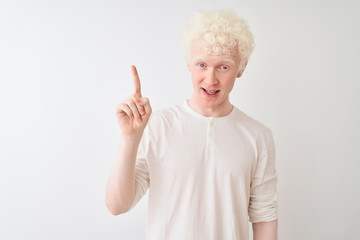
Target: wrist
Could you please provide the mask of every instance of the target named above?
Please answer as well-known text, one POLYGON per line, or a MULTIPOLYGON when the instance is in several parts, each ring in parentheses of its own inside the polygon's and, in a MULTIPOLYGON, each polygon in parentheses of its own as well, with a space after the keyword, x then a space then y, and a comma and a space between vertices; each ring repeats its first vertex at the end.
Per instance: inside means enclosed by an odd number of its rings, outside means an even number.
POLYGON ((142 137, 142 131, 141 133, 133 134, 128 134, 130 135, 124 134, 122 132, 121 137, 121 142, 129 144, 139 144, 140 141, 142 137))

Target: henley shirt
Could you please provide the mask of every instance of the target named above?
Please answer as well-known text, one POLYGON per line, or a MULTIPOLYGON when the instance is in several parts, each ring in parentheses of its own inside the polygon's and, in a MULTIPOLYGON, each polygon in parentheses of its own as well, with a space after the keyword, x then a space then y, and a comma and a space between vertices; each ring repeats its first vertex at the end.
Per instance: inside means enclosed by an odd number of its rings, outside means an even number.
POLYGON ((275 147, 272 132, 267 126, 249 116, 234 106, 231 112, 223 117, 206 117, 198 113, 189 106, 187 100, 182 103, 169 108, 153 112, 145 129, 139 145, 135 167, 136 190, 133 203, 128 210, 133 208, 149 189, 146 234, 146 240, 249 240, 249 221, 253 223, 278 219, 277 187, 277 176, 275 166, 275 147))

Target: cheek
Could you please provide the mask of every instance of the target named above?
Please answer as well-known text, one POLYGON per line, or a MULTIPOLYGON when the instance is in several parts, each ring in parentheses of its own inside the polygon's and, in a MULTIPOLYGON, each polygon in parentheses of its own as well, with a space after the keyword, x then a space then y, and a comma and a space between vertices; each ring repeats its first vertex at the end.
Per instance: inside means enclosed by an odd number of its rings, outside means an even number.
POLYGON ((235 81, 235 79, 231 77, 231 78, 226 79, 224 82, 225 87, 230 90, 233 88, 235 81))
POLYGON ((198 81, 196 77, 192 72, 191 75, 192 83, 193 87, 196 87, 198 85, 198 81))
POLYGON ((201 76, 198 72, 194 71, 191 73, 191 75, 193 83, 197 83, 201 81, 201 76))

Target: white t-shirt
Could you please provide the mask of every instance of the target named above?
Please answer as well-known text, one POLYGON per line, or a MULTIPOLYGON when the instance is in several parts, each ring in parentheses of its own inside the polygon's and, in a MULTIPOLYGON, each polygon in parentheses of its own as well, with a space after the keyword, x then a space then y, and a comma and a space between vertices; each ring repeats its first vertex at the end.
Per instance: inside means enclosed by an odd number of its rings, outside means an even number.
POLYGON ((146 233, 146 240, 249 240, 249 222, 256 222, 271 221, 278 218, 277 192, 276 186, 277 178, 275 167, 275 147, 271 130, 263 124, 247 115, 234 106, 231 113, 223 117, 205 117, 194 111, 185 100, 182 104, 162 110, 153 112, 145 129, 139 147, 136 162, 136 190, 134 201, 129 210, 133 208, 149 188, 149 196, 146 233))

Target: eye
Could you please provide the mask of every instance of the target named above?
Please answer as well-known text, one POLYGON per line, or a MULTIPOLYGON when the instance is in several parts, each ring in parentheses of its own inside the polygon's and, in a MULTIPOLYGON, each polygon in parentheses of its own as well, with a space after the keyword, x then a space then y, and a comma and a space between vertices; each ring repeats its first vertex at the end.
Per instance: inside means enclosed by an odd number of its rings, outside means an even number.
POLYGON ((198 65, 202 68, 206 67, 205 63, 201 63, 198 65))
POLYGON ((226 70, 230 69, 230 67, 226 65, 223 65, 221 66, 220 67, 221 70, 226 70))

